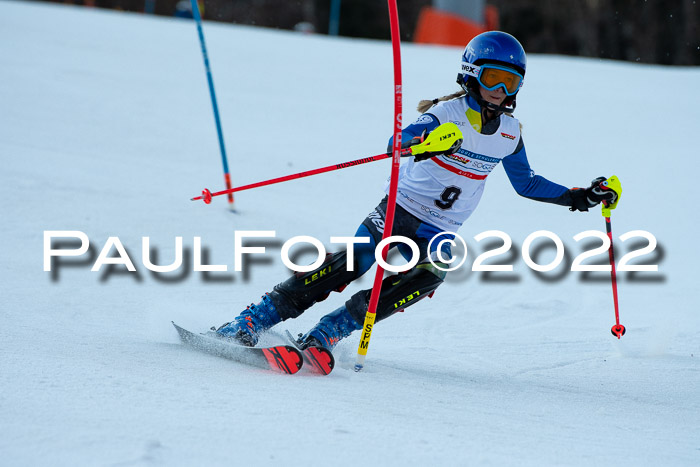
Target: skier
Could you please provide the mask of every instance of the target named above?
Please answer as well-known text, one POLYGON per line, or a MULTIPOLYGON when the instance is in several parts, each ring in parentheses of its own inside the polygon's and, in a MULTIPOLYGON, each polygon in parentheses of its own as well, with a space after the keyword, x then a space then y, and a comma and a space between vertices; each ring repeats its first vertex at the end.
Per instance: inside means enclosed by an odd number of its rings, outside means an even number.
MULTIPOLYGON (((526 55, 520 43, 510 34, 492 30, 474 37, 465 48, 457 81, 461 88, 459 92, 430 101, 421 101, 417 109, 423 114, 402 132, 405 147, 419 143, 442 123, 456 123, 464 135, 461 145, 443 153, 426 153, 409 160, 400 167, 393 234, 410 238, 419 246, 421 259, 413 269, 384 279, 376 312, 376 321, 380 321, 432 294, 443 281, 446 273, 435 265, 442 266, 436 247, 442 239, 455 238, 449 232, 455 232, 476 208, 483 192, 487 176, 501 162, 516 193, 530 199, 569 207, 573 211, 586 211, 603 201, 613 203, 618 195, 599 186, 604 177, 596 178, 588 188, 566 188, 535 174, 529 166, 518 120, 511 116, 526 72, 526 55), (429 241, 438 235, 428 252, 429 241)), ((346 251, 329 254, 318 269, 305 273, 296 273, 264 295, 259 303, 251 305, 232 321, 215 330, 218 334, 248 346, 255 346, 261 334, 280 322, 297 317, 314 304, 324 299, 333 291, 341 291, 351 282, 365 273, 375 261, 375 247, 382 238, 387 201, 386 196, 360 225, 355 236, 369 238, 369 243, 354 245, 354 262, 348 266, 346 251)), ((341 340, 362 327, 368 306, 371 290, 364 290, 354 294, 345 304, 324 317, 298 341, 301 347, 322 346, 331 349, 341 340)), ((449 242, 442 242, 441 253, 443 259, 450 259, 449 242)), ((410 260, 411 252, 407 245, 398 244, 399 251, 410 260)))

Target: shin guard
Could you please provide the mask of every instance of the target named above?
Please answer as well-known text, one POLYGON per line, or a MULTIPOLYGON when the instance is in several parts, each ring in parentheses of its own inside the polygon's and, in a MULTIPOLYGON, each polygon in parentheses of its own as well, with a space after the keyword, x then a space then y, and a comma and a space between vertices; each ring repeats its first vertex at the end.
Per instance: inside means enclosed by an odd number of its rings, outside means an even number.
MULTIPOLYGON (((446 272, 439 269, 429 263, 423 263, 406 272, 391 276, 383 280, 382 287, 376 312, 376 321, 380 321, 416 303, 423 298, 431 296, 444 279, 446 272)), ((357 292, 345 304, 347 309, 353 318, 359 323, 364 322, 369 303, 371 293, 371 289, 357 292)))
POLYGON ((275 286, 270 295, 278 307, 278 311, 283 320, 297 317, 315 303, 324 300, 333 291, 341 291, 351 282, 357 278, 357 264, 352 271, 348 271, 346 251, 327 254, 323 264, 315 270, 308 272, 298 272, 285 281, 275 286))

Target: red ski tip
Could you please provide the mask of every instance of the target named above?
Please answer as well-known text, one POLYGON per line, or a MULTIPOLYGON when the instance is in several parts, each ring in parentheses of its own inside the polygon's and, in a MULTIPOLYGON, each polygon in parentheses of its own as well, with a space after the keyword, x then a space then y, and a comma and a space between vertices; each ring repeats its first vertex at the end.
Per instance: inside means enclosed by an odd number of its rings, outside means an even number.
POLYGON ((626 330, 624 326, 620 324, 615 324, 611 329, 612 334, 618 338, 619 339, 625 334, 626 330))
POLYGON ((310 365, 310 371, 317 374, 326 375, 330 374, 334 367, 334 358, 331 352, 325 348, 315 347, 309 347, 303 351, 304 358, 310 365))

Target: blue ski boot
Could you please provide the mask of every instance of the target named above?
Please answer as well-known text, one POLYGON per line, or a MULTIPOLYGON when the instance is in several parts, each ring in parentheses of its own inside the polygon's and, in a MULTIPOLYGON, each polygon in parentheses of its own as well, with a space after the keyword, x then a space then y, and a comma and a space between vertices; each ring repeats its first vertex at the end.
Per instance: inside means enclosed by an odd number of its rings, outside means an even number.
POLYGON ((280 316, 268 293, 262 297, 261 301, 258 305, 252 304, 231 322, 227 323, 216 329, 216 333, 221 336, 232 339, 246 346, 254 347, 257 343, 260 335, 278 323, 282 321, 280 316))
POLYGON ((345 304, 331 313, 325 316, 308 332, 300 340, 301 347, 304 349, 311 346, 321 346, 331 350, 335 347, 340 340, 350 335, 353 331, 361 329, 362 325, 357 323, 348 311, 345 304))

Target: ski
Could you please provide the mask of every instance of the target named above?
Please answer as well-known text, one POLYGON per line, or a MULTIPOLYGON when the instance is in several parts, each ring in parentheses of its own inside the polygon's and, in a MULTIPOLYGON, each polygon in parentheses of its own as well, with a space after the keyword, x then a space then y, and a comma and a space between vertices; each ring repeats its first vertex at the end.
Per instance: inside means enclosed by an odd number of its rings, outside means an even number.
POLYGON ((180 337, 182 343, 193 349, 253 366, 289 374, 295 374, 302 368, 304 360, 301 351, 294 346, 286 345, 267 347, 249 347, 237 344, 217 336, 212 331, 205 334, 193 333, 172 322, 180 337))
POLYGON ((301 351, 306 368, 307 368, 313 373, 321 375, 326 375, 330 374, 334 367, 335 362, 332 352, 325 347, 317 346, 313 346, 302 349, 299 344, 287 330, 286 334, 291 343, 293 343, 296 348, 301 351))

